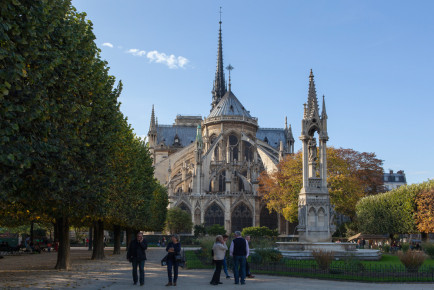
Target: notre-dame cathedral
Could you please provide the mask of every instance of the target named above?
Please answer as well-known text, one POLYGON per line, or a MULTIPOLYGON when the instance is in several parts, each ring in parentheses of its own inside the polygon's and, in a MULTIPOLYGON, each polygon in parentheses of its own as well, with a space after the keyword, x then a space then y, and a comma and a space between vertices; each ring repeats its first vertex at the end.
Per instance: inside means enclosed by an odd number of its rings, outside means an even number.
POLYGON ((177 115, 174 125, 160 125, 156 120, 156 115, 153 106, 148 136, 148 140, 154 163, 156 178, 168 188, 170 207, 178 207, 190 213, 194 224, 204 224, 208 226, 215 224, 223 225, 228 233, 251 226, 264 226, 278 230, 280 234, 294 234, 286 220, 274 212, 270 213, 261 199, 258 189, 258 176, 264 170, 270 172, 276 169, 277 164, 285 155, 294 153, 294 140, 291 128, 285 119, 285 128, 259 128, 258 119, 252 116, 231 89, 230 71, 232 67, 228 65, 229 77, 227 86, 224 72, 223 59, 221 20, 220 22, 216 73, 212 89, 211 110, 207 117, 177 115))

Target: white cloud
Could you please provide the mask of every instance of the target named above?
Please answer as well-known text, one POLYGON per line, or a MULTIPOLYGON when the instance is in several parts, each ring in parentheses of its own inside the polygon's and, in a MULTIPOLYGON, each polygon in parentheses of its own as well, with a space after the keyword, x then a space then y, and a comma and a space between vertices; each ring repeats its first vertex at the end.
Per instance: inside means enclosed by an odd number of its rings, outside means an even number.
POLYGON ((112 48, 114 47, 113 44, 109 43, 110 42, 106 42, 101 45, 104 46, 112 48))
POLYGON ((176 57, 174 54, 168 55, 166 54, 155 50, 147 52, 147 54, 144 50, 134 49, 130 49, 125 52, 136 56, 141 56, 139 57, 145 56, 150 62, 159 63, 167 65, 170 69, 184 68, 187 64, 190 61, 186 58, 181 56, 176 57))
POLYGON ((146 55, 146 51, 137 49, 130 49, 126 51, 128 52, 127 53, 131 54, 135 56, 144 56, 146 55))

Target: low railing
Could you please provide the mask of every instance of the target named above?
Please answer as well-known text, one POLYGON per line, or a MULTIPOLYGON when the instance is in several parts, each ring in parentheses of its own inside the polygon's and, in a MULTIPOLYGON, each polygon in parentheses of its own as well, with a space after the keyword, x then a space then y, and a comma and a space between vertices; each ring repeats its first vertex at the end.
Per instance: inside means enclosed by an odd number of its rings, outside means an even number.
MULTIPOLYGON (((293 260, 284 258, 277 262, 255 261, 249 256, 249 264, 252 274, 261 274, 283 276, 289 276, 337 280, 344 280, 374 282, 434 282, 434 266, 430 265, 420 267, 417 271, 409 271, 402 265, 390 265, 380 264, 376 265, 368 264, 364 264, 359 261, 335 261, 330 265, 329 269, 320 269, 314 260, 293 260)), ((213 268, 210 259, 204 260, 201 256, 199 251, 192 251, 188 253, 187 267, 193 269, 213 268)), ((233 262, 231 257, 227 257, 228 269, 233 269, 233 262)))

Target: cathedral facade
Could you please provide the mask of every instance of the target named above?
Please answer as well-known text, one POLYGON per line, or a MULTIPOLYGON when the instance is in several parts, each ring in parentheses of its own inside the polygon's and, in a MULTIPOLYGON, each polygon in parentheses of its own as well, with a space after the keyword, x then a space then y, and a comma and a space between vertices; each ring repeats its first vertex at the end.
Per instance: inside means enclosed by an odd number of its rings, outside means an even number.
POLYGON ((228 233, 251 226, 264 226, 278 230, 280 234, 293 234, 284 218, 274 212, 270 213, 261 199, 258 189, 258 177, 263 170, 270 172, 274 171, 278 162, 286 155, 294 153, 294 140, 291 128, 285 119, 285 128, 260 128, 257 118, 253 117, 231 90, 230 71, 232 67, 228 65, 229 77, 227 86, 224 74, 221 21, 220 23, 216 72, 213 84, 210 113, 206 117, 177 115, 173 125, 159 125, 153 106, 148 136, 148 141, 155 168, 155 177, 168 188, 170 207, 178 207, 190 213, 194 224, 204 224, 208 226, 215 224, 223 225, 228 233))

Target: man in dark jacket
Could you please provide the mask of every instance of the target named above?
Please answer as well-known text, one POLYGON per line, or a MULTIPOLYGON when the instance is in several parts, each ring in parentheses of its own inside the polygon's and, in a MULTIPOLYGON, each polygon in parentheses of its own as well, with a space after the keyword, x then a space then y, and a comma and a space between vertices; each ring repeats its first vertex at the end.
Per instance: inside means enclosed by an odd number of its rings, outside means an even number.
POLYGON ((234 268, 233 268, 235 284, 239 284, 240 281, 242 285, 245 284, 246 270, 246 260, 249 255, 250 249, 249 251, 249 246, 246 240, 241 237, 241 233, 239 231, 235 231, 235 238, 232 242, 230 248, 230 256, 233 256, 234 268))
POLYGON ((132 272, 134 285, 136 285, 138 280, 137 270, 137 266, 139 266, 140 278, 140 285, 143 286, 144 284, 144 264, 146 259, 146 255, 145 251, 147 248, 147 243, 145 239, 144 240, 143 235, 140 231, 137 235, 137 239, 131 241, 127 253, 127 258, 132 264, 132 272))

